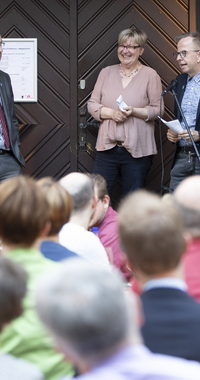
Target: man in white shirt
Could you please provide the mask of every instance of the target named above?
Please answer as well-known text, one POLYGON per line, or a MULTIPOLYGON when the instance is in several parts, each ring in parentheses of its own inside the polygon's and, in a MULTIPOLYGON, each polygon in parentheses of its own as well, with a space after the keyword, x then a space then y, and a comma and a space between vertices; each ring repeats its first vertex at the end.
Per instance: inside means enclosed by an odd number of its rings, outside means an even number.
POLYGON ((97 203, 97 197, 94 193, 94 185, 92 179, 87 176, 86 174, 74 172, 67 175, 61 179, 60 183, 69 193, 73 199, 73 210, 69 222, 64 225, 59 234, 59 242, 68 249, 76 253, 88 261, 96 265, 110 269, 110 266, 106 252, 98 237, 88 230, 89 222, 95 210, 97 203))

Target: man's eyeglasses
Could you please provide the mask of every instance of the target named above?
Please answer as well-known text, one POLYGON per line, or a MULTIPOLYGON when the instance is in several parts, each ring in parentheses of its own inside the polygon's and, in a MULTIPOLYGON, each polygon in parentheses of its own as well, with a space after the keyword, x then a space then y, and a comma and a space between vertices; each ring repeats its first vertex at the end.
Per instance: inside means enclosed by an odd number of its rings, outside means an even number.
POLYGON ((0 42, 0 47, 4 47, 5 46, 5 42, 0 42))
POLYGON ((179 55, 180 55, 181 58, 185 58, 189 52, 199 52, 200 50, 192 50, 188 51, 184 50, 180 52, 175 52, 174 51, 173 56, 176 60, 179 55))
POLYGON ((123 49, 127 48, 125 49, 130 50, 134 50, 141 47, 140 46, 140 45, 135 46, 129 45, 125 46, 127 45, 120 44, 119 46, 118 44, 118 48, 123 49))

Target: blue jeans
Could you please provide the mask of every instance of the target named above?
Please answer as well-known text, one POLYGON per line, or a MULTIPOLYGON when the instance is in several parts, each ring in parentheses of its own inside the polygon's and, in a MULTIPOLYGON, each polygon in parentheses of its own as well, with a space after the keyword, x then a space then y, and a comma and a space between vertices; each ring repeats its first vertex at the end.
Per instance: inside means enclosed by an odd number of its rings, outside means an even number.
POLYGON ((114 148, 104 151, 97 151, 93 172, 102 175, 106 179, 107 183, 108 191, 110 197, 115 183, 119 177, 122 179, 122 195, 123 197, 128 194, 128 193, 137 189, 145 187, 146 178, 153 160, 153 155, 151 155, 139 158, 135 158, 123 147, 115 146, 114 148))

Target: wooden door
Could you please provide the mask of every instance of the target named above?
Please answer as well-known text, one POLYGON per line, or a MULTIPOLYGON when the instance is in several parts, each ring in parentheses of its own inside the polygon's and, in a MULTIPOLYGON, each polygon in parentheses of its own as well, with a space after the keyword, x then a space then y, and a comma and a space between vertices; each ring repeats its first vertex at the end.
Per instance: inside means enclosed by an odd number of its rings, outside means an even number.
MULTIPOLYGON (((187 21, 191 19, 190 4, 194 4, 194 0, 139 0, 133 1, 125 0, 0 0, 0 32, 3 38, 23 37, 38 38, 38 103, 16 103, 16 110, 20 125, 21 148, 26 161, 27 166, 23 173, 36 177, 51 176, 58 178, 71 171, 92 171, 95 157, 95 146, 97 130, 89 124, 87 128, 87 142, 79 148, 80 133, 84 135, 86 130, 78 127, 91 122, 92 118, 84 111, 98 75, 103 67, 117 63, 117 38, 120 31, 129 27, 134 26, 145 31, 148 36, 148 44, 142 57, 142 63, 153 67, 160 74, 164 89, 179 72, 178 66, 171 55, 175 49, 174 37, 179 34, 188 31, 189 25, 187 21), (86 85, 84 90, 79 88, 80 80, 85 80, 86 85)), ((158 154, 155 158, 147 182, 147 188, 159 191, 161 174, 160 144, 158 126, 156 124, 156 138, 158 149, 158 154)), ((173 146, 166 140, 166 129, 162 125, 162 142, 164 155, 165 175, 164 182, 167 186, 173 151, 173 146)), ((167 94, 165 98, 165 118, 169 120, 173 117, 173 99, 171 94, 167 94)), ((119 196, 120 185, 116 189, 116 200, 119 196)))

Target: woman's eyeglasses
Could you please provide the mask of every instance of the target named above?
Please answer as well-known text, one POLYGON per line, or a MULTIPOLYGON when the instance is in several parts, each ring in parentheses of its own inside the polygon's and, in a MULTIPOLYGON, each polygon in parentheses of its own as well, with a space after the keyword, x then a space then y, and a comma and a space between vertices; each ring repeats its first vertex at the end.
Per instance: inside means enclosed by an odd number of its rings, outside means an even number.
POLYGON ((124 45, 120 44, 119 46, 118 44, 118 48, 123 50, 123 49, 127 48, 126 49, 130 51, 132 50, 136 50, 134 49, 140 48, 140 45, 135 46, 129 45, 124 45))

